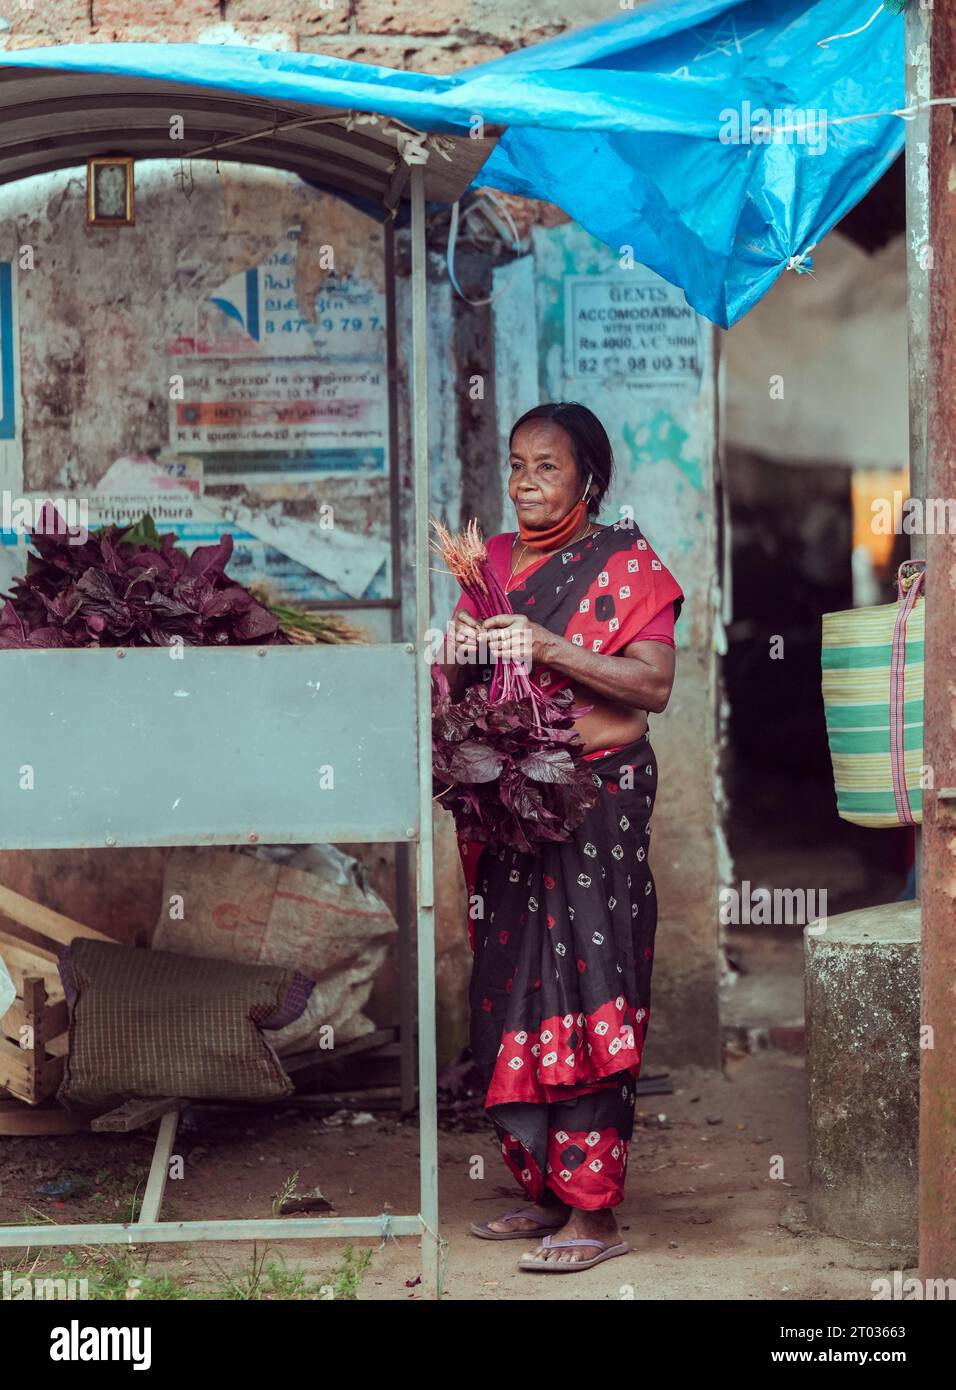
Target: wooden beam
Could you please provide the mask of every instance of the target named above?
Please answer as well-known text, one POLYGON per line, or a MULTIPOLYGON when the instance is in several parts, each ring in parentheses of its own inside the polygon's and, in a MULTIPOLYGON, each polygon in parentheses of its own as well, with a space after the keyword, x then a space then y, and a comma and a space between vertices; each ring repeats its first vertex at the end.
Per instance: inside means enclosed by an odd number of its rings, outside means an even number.
POLYGON ((179 1119, 179 1106, 175 1110, 163 1115, 156 1141, 145 1193, 138 1221, 131 1226, 131 1243, 135 1243, 135 1226, 140 1223, 151 1224, 158 1222, 168 1173, 170 1159, 179 1119))
POLYGON ((123 1133, 135 1130, 179 1108, 181 1100, 173 1098, 134 1098, 101 1116, 96 1117, 91 1124, 91 1129, 95 1132, 116 1132, 123 1133))
POLYGON ((0 952, 4 952, 8 949, 19 951, 23 955, 30 955, 46 966, 57 967, 58 957, 57 953, 46 947, 40 946, 10 932, 0 929, 0 952))
POLYGON ((13 921, 66 946, 77 936, 115 943, 114 939, 99 931, 43 906, 0 884, 0 911, 13 921))

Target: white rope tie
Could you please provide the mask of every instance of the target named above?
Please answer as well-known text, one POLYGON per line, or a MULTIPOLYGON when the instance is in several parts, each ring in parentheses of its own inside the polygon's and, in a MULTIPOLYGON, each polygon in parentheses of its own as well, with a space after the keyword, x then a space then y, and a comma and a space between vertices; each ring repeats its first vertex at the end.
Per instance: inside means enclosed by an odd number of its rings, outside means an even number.
POLYGON ((791 255, 786 268, 800 274, 808 274, 813 275, 811 254, 817 243, 813 243, 800 253, 791 255))
POLYGON ((828 47, 831 42, 855 36, 863 32, 870 27, 884 8, 883 4, 881 3, 867 22, 855 30, 844 33, 833 35, 821 40, 817 41, 818 46, 824 49, 828 47))

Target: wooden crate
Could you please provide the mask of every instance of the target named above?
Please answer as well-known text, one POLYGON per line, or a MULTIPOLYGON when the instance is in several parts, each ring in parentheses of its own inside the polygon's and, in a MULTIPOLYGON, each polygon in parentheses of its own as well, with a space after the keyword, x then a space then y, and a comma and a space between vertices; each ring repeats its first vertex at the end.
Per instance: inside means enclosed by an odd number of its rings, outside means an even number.
POLYGON ((48 993, 49 976, 25 973, 36 966, 27 965, 19 970, 11 948, 0 938, 0 950, 17 987, 17 997, 0 1026, 0 1086, 11 1096, 30 1105, 38 1105, 55 1094, 62 1079, 67 1047, 68 1011, 62 991, 48 993))
POLYGON ((0 952, 17 989, 17 997, 0 1024, 0 1097, 13 1098, 30 1106, 38 1106, 54 1096, 62 1080, 68 1046, 68 1009, 58 972, 58 950, 79 936, 111 941, 106 935, 46 908, 0 885, 0 952), (41 946, 23 936, 23 927, 42 938, 45 944, 41 946))

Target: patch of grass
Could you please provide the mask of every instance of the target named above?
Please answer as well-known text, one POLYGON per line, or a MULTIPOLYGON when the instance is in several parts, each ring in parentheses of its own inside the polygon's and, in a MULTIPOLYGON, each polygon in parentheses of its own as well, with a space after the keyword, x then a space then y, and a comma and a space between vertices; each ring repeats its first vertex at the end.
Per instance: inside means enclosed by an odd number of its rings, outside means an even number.
POLYGON ((300 1271, 289 1271, 283 1263, 268 1259, 268 1249, 260 1253, 254 1245, 248 1269, 240 1276, 233 1276, 219 1266, 220 1288, 208 1296, 229 1300, 253 1301, 260 1300, 355 1300, 363 1277, 371 1265, 372 1249, 365 1249, 356 1254, 351 1246, 346 1246, 341 1263, 334 1268, 329 1276, 306 1276, 300 1271))
POLYGON ((283 1262, 268 1258, 271 1252, 253 1247, 247 1269, 235 1275, 213 1262, 205 1262, 216 1274, 215 1280, 198 1282, 194 1275, 185 1276, 170 1270, 149 1271, 150 1252, 143 1257, 126 1250, 118 1253, 105 1249, 68 1250, 57 1263, 38 1253, 13 1263, 0 1262, 0 1273, 7 1269, 14 1275, 70 1280, 86 1279, 90 1301, 148 1300, 315 1301, 354 1300, 373 1257, 371 1248, 356 1253, 351 1246, 346 1247, 341 1262, 325 1277, 286 1268, 283 1262))
POLYGON ((342 1263, 334 1269, 331 1275, 334 1299, 355 1300, 363 1278, 371 1266, 373 1250, 366 1247, 356 1254, 351 1246, 346 1246, 342 1263))

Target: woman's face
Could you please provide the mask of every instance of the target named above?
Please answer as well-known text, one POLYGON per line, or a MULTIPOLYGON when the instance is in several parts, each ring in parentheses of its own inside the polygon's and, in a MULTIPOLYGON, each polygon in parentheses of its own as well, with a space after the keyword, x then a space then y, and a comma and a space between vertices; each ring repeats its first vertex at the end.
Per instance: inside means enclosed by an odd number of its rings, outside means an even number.
POLYGON ((533 420, 525 423, 515 432, 510 451, 510 474, 508 490, 519 520, 529 529, 545 529, 562 520, 581 498, 583 489, 569 434, 556 422, 547 420, 533 420))

